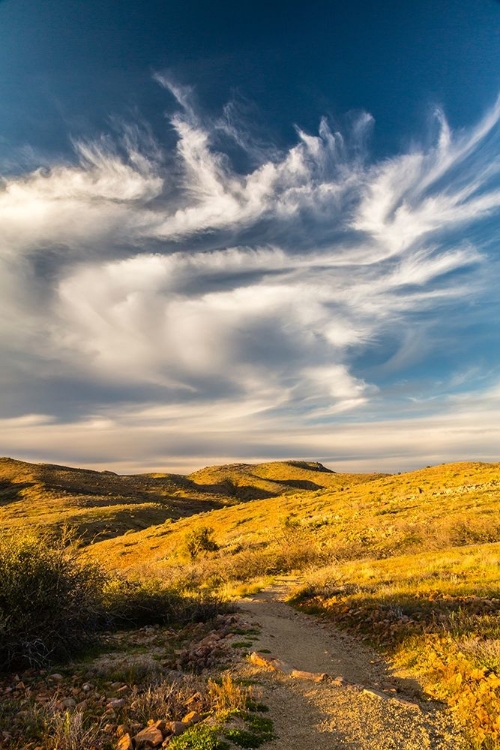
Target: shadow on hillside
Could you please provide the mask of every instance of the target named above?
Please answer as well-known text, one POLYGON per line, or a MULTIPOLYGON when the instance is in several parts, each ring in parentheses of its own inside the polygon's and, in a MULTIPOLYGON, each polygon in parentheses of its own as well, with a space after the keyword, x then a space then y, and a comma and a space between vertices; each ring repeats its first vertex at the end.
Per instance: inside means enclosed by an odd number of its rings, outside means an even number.
POLYGON ((251 485, 235 485, 230 482, 221 482, 223 483, 210 485, 204 484, 195 485, 200 491, 210 493, 216 495, 223 495, 227 497, 242 501, 267 499, 278 496, 279 492, 268 491, 251 485))
POLYGON ((313 491, 325 489, 322 485, 319 485, 311 481, 307 480, 292 480, 288 479, 282 483, 287 485, 286 486, 294 488, 301 490, 309 491, 313 491))
POLYGON ((22 483, 12 482, 8 480, 0 480, 0 505, 6 505, 13 502, 25 500, 22 494, 22 490, 35 486, 36 482, 26 482, 22 483))

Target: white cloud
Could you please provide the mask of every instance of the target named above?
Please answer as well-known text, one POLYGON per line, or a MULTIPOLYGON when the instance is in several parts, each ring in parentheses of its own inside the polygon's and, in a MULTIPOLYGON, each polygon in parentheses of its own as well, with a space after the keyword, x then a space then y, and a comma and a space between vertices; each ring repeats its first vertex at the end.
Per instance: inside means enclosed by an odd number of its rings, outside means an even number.
MULTIPOLYGON (((252 146, 248 134, 239 134, 237 122, 203 120, 192 104, 189 92, 156 77, 173 92, 181 109, 170 118, 178 140, 174 154, 164 154, 147 133, 128 128, 117 142, 77 143, 74 161, 3 179, 0 197, 0 344, 5 354, 1 382, 5 393, 17 393, 7 413, 24 419, 22 387, 33 390, 62 378, 92 384, 95 394, 72 424, 61 424, 56 402, 49 420, 28 428, 10 422, 12 453, 40 439, 57 451, 71 433, 77 455, 86 455, 96 430, 103 451, 107 441, 143 456, 153 434, 161 433, 161 421, 152 426, 143 412, 152 387, 157 399, 148 409, 167 409, 164 419, 182 433, 186 452, 215 434, 224 456, 237 439, 257 456, 245 435, 276 451, 315 448, 324 456, 334 423, 340 435, 362 435, 345 417, 356 413, 370 435, 378 424, 388 453, 404 441, 392 443, 381 416, 389 406, 376 378, 396 375, 434 350, 464 319, 460 306, 493 297, 496 268, 479 238, 488 236, 472 231, 498 215, 500 203, 499 103, 472 130, 453 133, 439 112, 440 134, 435 144, 373 164, 366 159, 365 142, 373 118, 363 114, 346 137, 332 131, 324 119, 316 136, 297 129, 297 143, 284 152, 252 146), (257 166, 242 174, 216 144, 221 131, 247 150, 257 166), (386 338, 394 342, 390 352, 371 356, 386 338), (112 387, 116 387, 116 404, 105 407, 112 387)), ((41 394, 38 413, 48 413, 41 394)), ((408 444, 418 444, 417 432, 408 444)))

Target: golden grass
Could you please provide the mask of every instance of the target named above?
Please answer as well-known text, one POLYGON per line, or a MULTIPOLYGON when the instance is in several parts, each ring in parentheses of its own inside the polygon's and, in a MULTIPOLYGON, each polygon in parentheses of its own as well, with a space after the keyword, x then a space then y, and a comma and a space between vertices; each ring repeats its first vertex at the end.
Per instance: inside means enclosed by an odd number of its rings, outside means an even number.
POLYGON ((316 464, 300 466, 293 462, 263 464, 255 466, 237 464, 219 467, 209 467, 187 476, 162 473, 126 476, 119 476, 113 473, 42 464, 34 464, 3 458, 0 462, 0 522, 6 531, 31 524, 57 527, 63 524, 70 525, 79 531, 88 542, 100 538, 119 537, 129 530, 135 531, 188 516, 258 498, 272 498, 286 494, 308 491, 312 488, 365 480, 367 475, 337 475, 316 464))
POLYGON ((90 550, 97 558, 118 569, 131 571, 138 570, 144 565, 161 570, 181 560, 185 535, 196 525, 207 525, 214 529, 214 539, 221 546, 220 556, 237 555, 248 548, 272 550, 282 545, 284 535, 292 535, 291 544, 297 546, 302 538, 308 545, 310 540, 323 556, 337 559, 382 558, 399 554, 441 549, 473 543, 489 543, 499 538, 500 524, 499 513, 500 468, 498 464, 463 463, 447 465, 405 474, 378 478, 348 486, 347 481, 340 488, 298 492, 224 508, 159 526, 95 545, 90 550))
POLYGON ((82 529, 85 523, 109 528, 115 537, 89 545, 86 553, 108 567, 138 578, 160 577, 179 590, 215 590, 229 598, 257 590, 278 573, 302 570, 306 580, 300 595, 302 605, 330 615, 340 626, 349 628, 391 652, 399 668, 412 670, 430 694, 446 701, 474 735, 473 746, 487 750, 500 747, 500 681, 499 581, 500 559, 500 465, 472 462, 441 465, 399 475, 339 475, 311 462, 272 462, 258 465, 241 464, 205 468, 187 477, 160 474, 123 478, 91 472, 84 476, 85 492, 73 471, 49 466, 29 479, 30 464, 6 485, 7 502, 3 503, 0 484, 0 519, 11 525, 27 523, 36 518, 74 517, 82 529), (211 527, 218 550, 187 559, 185 538, 199 527, 211 527), (169 517, 159 524, 150 509, 160 504, 169 517), (9 498, 14 483, 16 488, 18 502, 9 498), (136 531, 141 522, 146 528, 136 531))
MULTIPOLYGON (((217 510, 168 525, 159 526, 93 546, 89 552, 110 565, 137 575, 144 573, 165 576, 184 588, 215 588, 229 596, 258 588, 268 576, 297 569, 305 571, 307 578, 302 597, 308 607, 329 614, 339 625, 350 629, 393 653, 396 664, 417 676, 428 693, 446 702, 471 734, 471 745, 484 750, 500 747, 499 628, 500 513, 500 464, 475 463, 448 464, 399 475, 347 479, 333 474, 336 484, 320 489, 298 491, 217 510), (220 550, 188 563, 182 552, 185 536, 197 525, 210 525, 220 550)), ((281 479, 284 467, 268 464, 251 471, 281 479)))
POLYGON ((332 617, 338 625, 353 630, 393 654, 395 667, 417 676, 428 694, 447 703, 469 734, 472 746, 476 748, 498 748, 500 744, 500 595, 499 587, 500 543, 467 546, 379 560, 341 562, 313 572, 292 596, 299 605, 309 611, 320 612, 332 617))

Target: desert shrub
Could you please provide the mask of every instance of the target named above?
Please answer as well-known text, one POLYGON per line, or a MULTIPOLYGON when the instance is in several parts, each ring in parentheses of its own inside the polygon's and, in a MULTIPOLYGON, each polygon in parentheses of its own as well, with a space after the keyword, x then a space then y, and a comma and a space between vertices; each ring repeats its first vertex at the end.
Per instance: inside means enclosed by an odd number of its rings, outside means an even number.
POLYGON ((119 627, 137 627, 156 624, 183 624, 189 622, 205 621, 214 617, 223 607, 222 603, 215 597, 194 594, 187 596, 180 593, 160 580, 133 581, 123 578, 115 578, 107 584, 104 597, 106 611, 113 625, 119 627))
POLYGON ((5 539, 0 544, 0 669, 18 663, 39 665, 53 657, 67 657, 82 647, 102 624, 104 615, 102 600, 102 591, 107 576, 95 563, 83 562, 74 546, 66 546, 62 540, 49 543, 44 537, 27 534, 5 539))
POLYGON ((214 531, 211 527, 201 526, 194 529, 186 534, 185 539, 185 547, 191 559, 195 559, 201 552, 213 552, 218 550, 219 548, 213 537, 214 531))
MULTIPOLYGON (((429 636, 419 642, 417 655, 419 670, 425 677, 426 688, 428 693, 439 700, 447 703, 458 720, 464 726, 473 747, 478 750, 494 750, 500 746, 500 718, 498 712, 500 701, 500 677, 496 672, 485 667, 476 667, 468 654, 462 653, 457 644, 451 637, 445 635, 441 637, 429 636)), ((403 662, 405 657, 401 654, 399 658, 403 662)), ((408 652, 404 655, 408 662, 408 652)))

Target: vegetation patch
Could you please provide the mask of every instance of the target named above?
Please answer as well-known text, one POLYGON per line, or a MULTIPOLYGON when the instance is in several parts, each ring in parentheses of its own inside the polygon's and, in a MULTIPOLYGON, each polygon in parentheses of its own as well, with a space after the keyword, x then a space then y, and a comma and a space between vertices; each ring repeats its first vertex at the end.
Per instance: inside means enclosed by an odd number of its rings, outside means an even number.
POLYGON ((272 741, 275 737, 272 720, 247 712, 237 712, 236 715, 245 722, 247 728, 232 728, 225 730, 224 736, 239 747, 246 748, 257 748, 266 743, 272 741))
POLYGON ((498 595, 498 568, 500 561, 500 544, 444 550, 438 553, 390 558, 386 560, 339 564, 311 573, 306 581, 293 595, 292 602, 305 611, 329 616, 339 626, 358 634, 375 646, 393 655, 396 665, 415 674, 429 695, 447 704, 469 736, 472 747, 490 750, 500 746, 500 599, 498 595))

